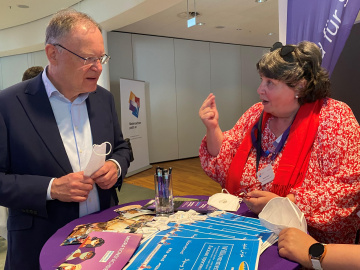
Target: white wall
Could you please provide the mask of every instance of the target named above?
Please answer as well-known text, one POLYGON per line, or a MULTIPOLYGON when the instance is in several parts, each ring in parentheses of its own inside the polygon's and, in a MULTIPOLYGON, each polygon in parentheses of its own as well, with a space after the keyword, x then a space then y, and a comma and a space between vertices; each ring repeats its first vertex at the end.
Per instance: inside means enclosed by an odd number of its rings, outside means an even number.
POLYGON ((174 56, 174 51, 173 40, 168 38, 159 38, 148 36, 132 35, 134 74, 134 78, 142 78, 146 83, 148 137, 149 145, 149 159, 151 163, 154 160, 171 160, 178 159, 179 155, 177 131, 176 92, 175 81, 174 56))
POLYGON ((175 67, 176 81, 175 85, 176 89, 176 104, 178 128, 177 130, 178 138, 179 158, 193 157, 198 155, 198 150, 201 140, 205 133, 205 129, 198 115, 199 108, 211 90, 210 79, 210 43, 206 42, 174 39, 175 58, 175 67))
POLYGON ((23 74, 25 70, 32 66, 41 66, 45 67, 48 63, 46 55, 44 50, 39 51, 28 53, 5 57, 0 57, 0 90, 4 89, 21 81, 23 74))
POLYGON ((241 46, 241 62, 242 70, 241 75, 242 73, 241 87, 242 91, 241 92, 241 100, 240 100, 242 108, 242 113, 246 111, 250 106, 259 101, 259 97, 256 91, 260 83, 260 77, 258 73, 256 67, 256 63, 260 60, 261 56, 270 50, 266 48, 253 47, 249 46, 241 46))
POLYGON ((198 111, 204 99, 212 92, 216 95, 221 127, 224 131, 232 128, 242 113, 258 100, 258 96, 256 92, 259 82, 259 77, 255 65, 267 48, 245 46, 168 38, 116 32, 108 32, 108 46, 111 57, 110 66, 110 88, 116 99, 119 100, 119 78, 124 78, 145 81, 147 86, 146 93, 149 148, 149 158, 151 163, 197 156, 200 142, 205 133, 205 129, 198 115, 198 111))
POLYGON ((241 104, 242 84, 241 85, 242 80, 241 53, 241 47, 237 45, 215 43, 211 43, 210 46, 211 71, 210 76, 210 80, 211 90, 216 97, 216 101, 219 114, 219 119, 221 130, 228 130, 232 128, 243 112, 241 104))

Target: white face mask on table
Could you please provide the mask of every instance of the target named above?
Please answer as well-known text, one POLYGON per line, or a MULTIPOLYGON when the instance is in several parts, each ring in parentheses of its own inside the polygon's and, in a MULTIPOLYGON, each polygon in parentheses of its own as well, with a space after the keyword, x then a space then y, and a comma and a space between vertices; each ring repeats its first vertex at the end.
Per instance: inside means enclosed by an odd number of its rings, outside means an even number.
POLYGON ((227 189, 222 189, 222 193, 217 193, 208 198, 208 205, 212 206, 220 210, 227 211, 237 211, 239 208, 242 201, 242 199, 228 193, 227 189), (223 192, 225 191, 226 193, 223 192))

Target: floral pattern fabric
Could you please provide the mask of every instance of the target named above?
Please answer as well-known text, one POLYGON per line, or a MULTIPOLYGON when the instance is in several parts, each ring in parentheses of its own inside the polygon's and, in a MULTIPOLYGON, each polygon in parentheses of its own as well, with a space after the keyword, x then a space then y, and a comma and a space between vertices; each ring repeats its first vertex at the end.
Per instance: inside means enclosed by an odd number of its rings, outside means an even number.
MULTIPOLYGON (((318 131, 313 145, 307 172, 302 186, 293 189, 289 192, 295 195, 296 204, 306 217, 309 232, 316 240, 326 243, 354 243, 356 230, 360 228, 360 219, 356 214, 360 209, 360 127, 350 108, 345 103, 328 98, 324 103, 320 112, 320 121, 318 131)), ((207 175, 224 187, 229 167, 236 152, 245 135, 258 119, 263 109, 262 103, 257 103, 244 113, 232 129, 223 133, 224 139, 219 154, 215 157, 210 155, 207 148, 205 135, 200 147, 199 154, 202 167, 207 175)), ((241 186, 246 186, 248 192, 255 189, 270 191, 272 186, 272 182, 262 186, 256 177, 256 150, 252 147, 241 178, 239 181, 241 186)), ((270 117, 266 124, 262 136, 262 149, 271 151, 274 149, 273 144, 276 138, 269 128, 270 117)), ((272 162, 271 155, 260 158, 259 171, 271 163, 275 175, 282 156, 282 152, 286 150, 286 142, 284 148, 272 162)))

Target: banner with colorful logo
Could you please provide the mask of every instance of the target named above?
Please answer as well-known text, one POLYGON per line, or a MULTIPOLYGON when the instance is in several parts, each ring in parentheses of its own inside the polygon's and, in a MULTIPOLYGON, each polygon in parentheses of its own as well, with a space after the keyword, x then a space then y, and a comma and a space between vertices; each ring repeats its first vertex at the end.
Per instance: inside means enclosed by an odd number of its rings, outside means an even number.
POLYGON ((287 5, 287 19, 286 44, 296 44, 304 40, 312 41, 318 45, 322 53, 323 61, 322 66, 326 68, 331 74, 339 57, 352 28, 360 9, 360 0, 288 0, 287 5))
POLYGON ((127 176, 129 176, 152 167, 149 164, 148 139, 147 134, 147 119, 146 114, 145 91, 145 82, 125 79, 120 79, 120 93, 121 115, 121 125, 124 138, 129 138, 133 150, 134 160, 130 165, 127 176))

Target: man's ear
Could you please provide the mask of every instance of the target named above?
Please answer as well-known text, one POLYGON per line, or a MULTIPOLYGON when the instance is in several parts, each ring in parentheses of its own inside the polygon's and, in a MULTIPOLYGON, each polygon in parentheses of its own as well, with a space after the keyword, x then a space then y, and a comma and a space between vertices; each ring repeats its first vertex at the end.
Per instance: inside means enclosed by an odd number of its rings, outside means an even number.
POLYGON ((46 44, 45 48, 45 52, 49 62, 53 65, 56 65, 58 54, 58 52, 55 46, 51 44, 46 44))

